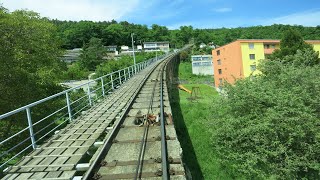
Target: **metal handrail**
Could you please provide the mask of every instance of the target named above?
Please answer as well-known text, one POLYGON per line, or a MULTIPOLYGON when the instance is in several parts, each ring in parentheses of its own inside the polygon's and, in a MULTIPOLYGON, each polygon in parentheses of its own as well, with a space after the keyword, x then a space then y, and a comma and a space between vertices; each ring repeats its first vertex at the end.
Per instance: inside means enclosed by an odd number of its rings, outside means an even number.
MULTIPOLYGON (((5 118, 11 115, 15 114, 24 110, 28 108, 32 107, 41 103, 49 100, 64 94, 71 91, 79 89, 84 86, 88 85, 93 82, 100 79, 101 78, 105 77, 110 76, 124 70, 128 68, 128 67, 102 76, 95 79, 91 80, 87 82, 66 90, 55 94, 48 97, 42 99, 29 104, 14 110, 1 115, 0 116, 0 120, 5 118)), ((138 66, 144 63, 145 62, 140 62, 135 65, 138 66)), ((135 67, 133 66, 128 66, 131 67, 135 67)), ((152 58, 151 60, 153 60, 152 58)))
POLYGON ((17 142, 17 144, 13 144, 9 149, 0 154, 0 158, 7 158, 10 160, 4 159, 2 160, 5 162, 1 162, 0 167, 1 168, 5 167, 9 162, 19 156, 26 151, 31 147, 34 149, 37 147, 36 143, 43 139, 48 135, 59 128, 65 123, 73 121, 74 117, 87 108, 93 105, 100 98, 108 95, 109 92, 113 90, 132 77, 137 73, 156 61, 164 57, 157 58, 159 59, 152 58, 147 61, 141 62, 136 64, 116 71, 88 81, 75 87, 71 88, 47 97, 11 111, 4 114, 0 115, 0 122, 5 118, 15 115, 21 112, 25 111, 28 124, 26 127, 9 137, 0 140, 0 144, 2 147, 5 143, 12 142, 13 138, 23 134, 28 130, 30 134, 24 142, 17 142), (31 109, 36 106, 58 97, 61 98, 60 96, 65 96, 66 104, 65 103, 61 109, 61 106, 49 113, 39 120, 38 120, 33 124, 31 109), (81 88, 86 88, 87 92, 82 96, 72 101, 69 96, 71 92, 81 88), (27 148, 26 149, 23 145, 23 149, 12 156, 8 157, 9 152, 11 152, 19 146, 27 142, 29 140, 31 140, 31 144, 26 144, 27 148), (40 124, 44 121, 49 119, 53 119, 46 126, 36 129, 36 132, 34 132, 34 127, 40 124), (90 87, 90 84, 98 82, 94 88, 90 87), (47 134, 41 135, 45 129, 48 129, 47 134), (55 124, 58 120, 62 120, 60 124, 55 124), (36 139, 35 135, 39 135, 41 136, 36 139), (49 129, 52 124, 55 127, 49 129), (137 71, 132 70, 136 67, 137 71), (73 111, 77 108, 77 112, 73 111), (76 107, 71 107, 75 105, 76 103, 76 107), (109 80, 105 80, 106 77, 109 80), (56 117, 57 114, 60 117, 56 117))

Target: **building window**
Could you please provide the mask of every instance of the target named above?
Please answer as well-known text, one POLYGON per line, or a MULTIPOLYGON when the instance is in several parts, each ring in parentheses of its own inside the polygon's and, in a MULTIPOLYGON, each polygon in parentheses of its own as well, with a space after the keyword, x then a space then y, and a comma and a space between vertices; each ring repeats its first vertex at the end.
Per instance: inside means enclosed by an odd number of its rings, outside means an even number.
POLYGON ((250 69, 251 71, 255 71, 256 69, 256 65, 250 65, 250 69))
POLYGON ((220 50, 217 50, 217 54, 219 57, 220 53, 220 50))
POLYGON ((275 44, 272 44, 271 47, 273 49, 275 49, 275 44))
POLYGON ((222 78, 219 78, 219 84, 222 84, 223 81, 222 78))
POLYGON ((218 69, 218 73, 221 74, 222 74, 222 69, 218 69))
POLYGON ((269 49, 270 47, 270 45, 268 44, 264 44, 264 49, 269 49))
POLYGON ((211 66, 212 64, 212 62, 202 62, 201 65, 204 66, 211 66))
POLYGON ((249 43, 249 49, 254 49, 254 43, 249 43))
POLYGON ((192 60, 195 61, 200 61, 201 59, 201 57, 192 57, 192 60))
POLYGON ((197 63, 193 63, 193 66, 200 66, 202 64, 199 62, 195 62, 197 63))
POLYGON ((219 65, 221 65, 221 60, 219 58, 217 61, 218 66, 219 65))
POLYGON ((250 61, 251 60, 255 60, 255 54, 249 54, 250 61))

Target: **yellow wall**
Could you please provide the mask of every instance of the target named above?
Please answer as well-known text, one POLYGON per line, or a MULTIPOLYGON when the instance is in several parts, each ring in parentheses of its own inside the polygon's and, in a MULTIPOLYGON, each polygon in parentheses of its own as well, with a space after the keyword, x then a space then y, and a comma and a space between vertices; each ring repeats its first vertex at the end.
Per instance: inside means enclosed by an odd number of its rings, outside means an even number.
POLYGON ((319 52, 319 58, 320 56, 320 44, 313 44, 313 46, 314 50, 319 52))
POLYGON ((253 72, 251 70, 250 65, 256 65, 257 68, 259 61, 260 60, 265 58, 264 53, 264 47, 263 43, 254 43, 254 48, 252 49, 249 48, 249 43, 241 43, 242 61, 244 76, 245 77, 252 75, 250 74, 255 75, 260 73, 261 72, 257 70, 253 72), (255 54, 255 60, 250 60, 249 54, 255 54))

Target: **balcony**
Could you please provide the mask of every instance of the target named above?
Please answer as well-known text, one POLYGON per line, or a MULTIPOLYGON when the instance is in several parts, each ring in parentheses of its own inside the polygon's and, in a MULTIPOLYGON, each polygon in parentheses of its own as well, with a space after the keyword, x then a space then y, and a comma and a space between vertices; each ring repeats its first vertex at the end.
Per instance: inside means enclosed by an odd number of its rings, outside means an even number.
POLYGON ((264 54, 272 54, 275 49, 273 49, 269 48, 271 49, 264 49, 264 54))

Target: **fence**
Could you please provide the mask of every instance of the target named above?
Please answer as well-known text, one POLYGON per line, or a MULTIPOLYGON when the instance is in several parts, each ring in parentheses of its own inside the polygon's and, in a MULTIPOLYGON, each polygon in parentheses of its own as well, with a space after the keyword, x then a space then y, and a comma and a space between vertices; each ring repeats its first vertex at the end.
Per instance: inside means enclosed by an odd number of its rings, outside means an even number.
POLYGON ((4 114, 0 116, 0 169, 3 169, 9 165, 14 164, 19 158, 35 149, 38 145, 42 143, 51 136, 58 130, 64 127, 69 123, 75 120, 84 111, 88 109, 101 99, 106 96, 123 83, 140 71, 159 59, 162 59, 163 57, 154 58, 120 70, 111 73, 89 81, 88 82, 53 95, 40 100, 4 114))

